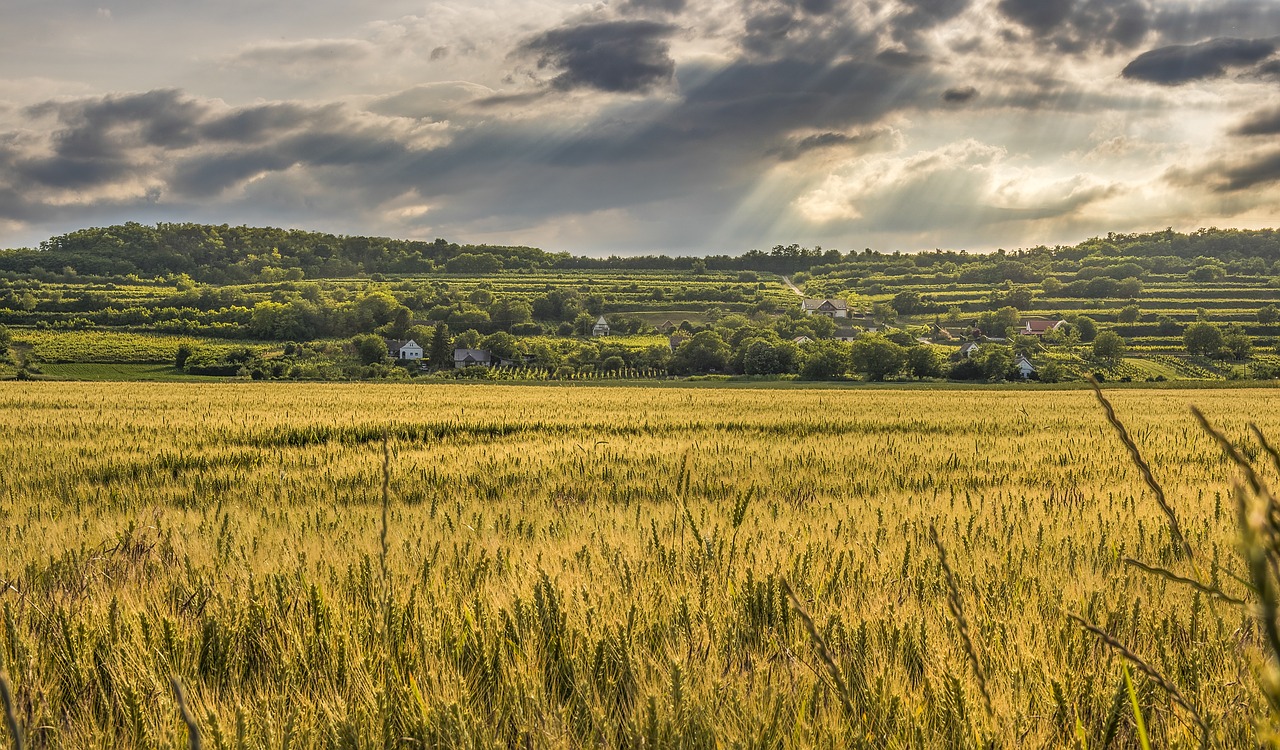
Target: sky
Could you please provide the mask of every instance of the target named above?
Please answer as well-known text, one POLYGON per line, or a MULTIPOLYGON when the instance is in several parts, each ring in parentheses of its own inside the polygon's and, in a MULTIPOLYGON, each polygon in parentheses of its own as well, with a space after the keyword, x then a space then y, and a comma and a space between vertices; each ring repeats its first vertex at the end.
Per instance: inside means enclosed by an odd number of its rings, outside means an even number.
POLYGON ((268 225, 341 233, 532 246, 587 255, 736 253, 790 243, 846 250, 993 249, 1076 242, 1113 231, 1273 226, 1280 201, 1280 1, 1260 0, 615 0, 597 3, 526 0, 459 2, 311 0, 6 0, 0 32, 0 247, 31 246, 59 232, 130 221, 268 225))

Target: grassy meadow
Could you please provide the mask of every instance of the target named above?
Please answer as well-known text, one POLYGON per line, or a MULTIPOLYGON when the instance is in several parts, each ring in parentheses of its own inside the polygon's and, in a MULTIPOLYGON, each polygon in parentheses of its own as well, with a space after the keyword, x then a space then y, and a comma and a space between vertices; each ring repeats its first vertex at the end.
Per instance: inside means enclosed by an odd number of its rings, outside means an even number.
POLYGON ((1109 390, 1108 394, 1164 488, 1195 556, 1182 557, 1168 522, 1089 391, 696 388, 27 382, 0 386, 0 671, 8 675, 27 748, 185 748, 189 736, 168 680, 178 677, 205 748, 730 748, 1139 747, 1138 715, 1152 748, 1200 747, 1203 720, 1213 746, 1244 748, 1269 743, 1267 703, 1259 684, 1264 638, 1247 609, 1125 563, 1130 557, 1248 599, 1230 483, 1237 471, 1187 411, 1193 402, 1235 442, 1246 443, 1248 421, 1280 440, 1280 390, 1109 390), (1170 682, 1191 710, 1137 668, 1126 688, 1125 659, 1067 616, 1098 624, 1170 682), (953 591, 930 530, 935 529, 954 578, 953 591))

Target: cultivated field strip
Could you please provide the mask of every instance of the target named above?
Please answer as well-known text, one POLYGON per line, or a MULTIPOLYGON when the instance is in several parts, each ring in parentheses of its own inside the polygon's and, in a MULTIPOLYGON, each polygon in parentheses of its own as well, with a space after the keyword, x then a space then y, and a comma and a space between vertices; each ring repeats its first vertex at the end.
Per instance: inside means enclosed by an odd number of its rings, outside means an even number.
MULTIPOLYGON (((1067 618, 1073 613, 1101 626, 1150 663, 1206 718, 1215 742, 1226 748, 1255 745, 1263 703, 1250 666, 1260 658, 1258 629, 1241 609, 1123 563, 1127 556, 1210 582, 1242 598, 1230 466, 1186 410, 1193 401, 1234 440, 1245 444, 1248 420, 1280 437, 1280 390, 1114 390, 1112 400, 1168 494, 1199 563, 1180 560, 1165 518, 1088 392, 441 386, 19 383, 0 387, 0 670, 9 674, 29 748, 183 747, 188 736, 169 687, 170 674, 180 678, 207 747, 828 747, 1136 747, 1120 657, 1067 618), (945 549, 975 652, 964 648, 930 527, 945 549), (812 619, 816 639, 785 592, 785 580, 812 619)), ((1149 679, 1134 682, 1153 747, 1198 747, 1195 721, 1149 679)))

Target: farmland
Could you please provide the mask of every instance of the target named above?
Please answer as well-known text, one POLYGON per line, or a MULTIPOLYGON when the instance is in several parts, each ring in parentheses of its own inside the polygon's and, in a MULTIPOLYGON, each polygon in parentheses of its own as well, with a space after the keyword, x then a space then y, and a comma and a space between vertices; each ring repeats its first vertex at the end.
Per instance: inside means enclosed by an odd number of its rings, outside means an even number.
POLYGON ((1130 557, 1248 599, 1230 483, 1235 471, 1186 411, 1192 401, 1234 441, 1247 442, 1246 420, 1280 435, 1280 392, 1271 389, 1107 391, 1167 493, 1195 557, 1182 557, 1169 525, 1089 393, 998 390, 804 390, 446 385, 8 383, 0 392, 3 437, 0 670, 9 673, 29 748, 182 747, 188 735, 168 683, 176 675, 207 747, 970 747, 1137 746, 1136 704, 1153 747, 1198 747, 1201 718, 1220 747, 1251 747, 1268 715, 1254 669, 1264 662, 1263 638, 1248 610, 1124 563, 1130 557), (1098 623, 1172 684, 1191 710, 1135 668, 1131 700, 1121 657, 1068 617, 1098 623), (956 584, 952 591, 930 531, 935 528, 956 584))
POLYGON ((62 378, 71 364, 172 364, 186 374, 273 380, 398 380, 467 377, 545 381, 726 375, 777 379, 903 381, 1080 381, 1090 374, 1109 381, 1272 381, 1280 376, 1280 237, 1270 230, 1203 230, 1094 237, 1079 244, 971 254, 963 251, 892 253, 785 246, 707 257, 577 257, 533 248, 476 246, 245 227, 131 224, 72 232, 30 249, 0 250, 0 379, 62 378), (507 373, 455 373, 455 349, 484 351, 507 373), (411 340, 423 347, 423 362, 399 359, 391 344, 411 340), (841 305, 814 316, 802 310, 800 296, 841 305), (1030 331, 1032 321, 1052 323, 1050 330, 1030 331))

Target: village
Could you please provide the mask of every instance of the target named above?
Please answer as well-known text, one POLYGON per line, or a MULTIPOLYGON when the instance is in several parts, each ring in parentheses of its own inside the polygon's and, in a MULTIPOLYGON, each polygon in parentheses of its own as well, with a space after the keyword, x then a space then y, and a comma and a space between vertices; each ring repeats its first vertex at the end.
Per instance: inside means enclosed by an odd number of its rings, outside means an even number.
MULTIPOLYGON (((802 298, 800 308, 804 315, 826 317, 834 323, 831 334, 824 338, 804 334, 792 337, 790 341, 797 347, 804 347, 821 340, 852 343, 870 335, 917 345, 935 347, 940 356, 953 363, 975 358, 985 346, 997 345, 1008 346, 1013 336, 1016 343, 1011 372, 1019 379, 1035 379, 1039 370, 1030 351, 1044 348, 1041 343, 1070 327, 1066 320, 1050 318, 1022 318, 994 336, 983 330, 976 320, 964 325, 945 326, 939 319, 927 324, 927 332, 922 335, 911 335, 906 324, 896 327, 876 319, 869 310, 852 311, 845 300, 833 298, 802 298)), ((453 349, 452 367, 456 370, 471 368, 517 368, 531 366, 536 360, 535 355, 501 356, 483 348, 457 347, 453 349)), ((386 339, 388 358, 410 365, 423 360, 426 354, 423 345, 413 340, 386 339)), ((657 332, 667 335, 667 347, 674 355, 695 331, 682 330, 669 319, 656 327, 657 332)), ((613 333, 606 316, 601 314, 591 328, 589 338, 611 337, 613 333)), ((429 370, 429 366, 423 362, 418 369, 429 370)))

